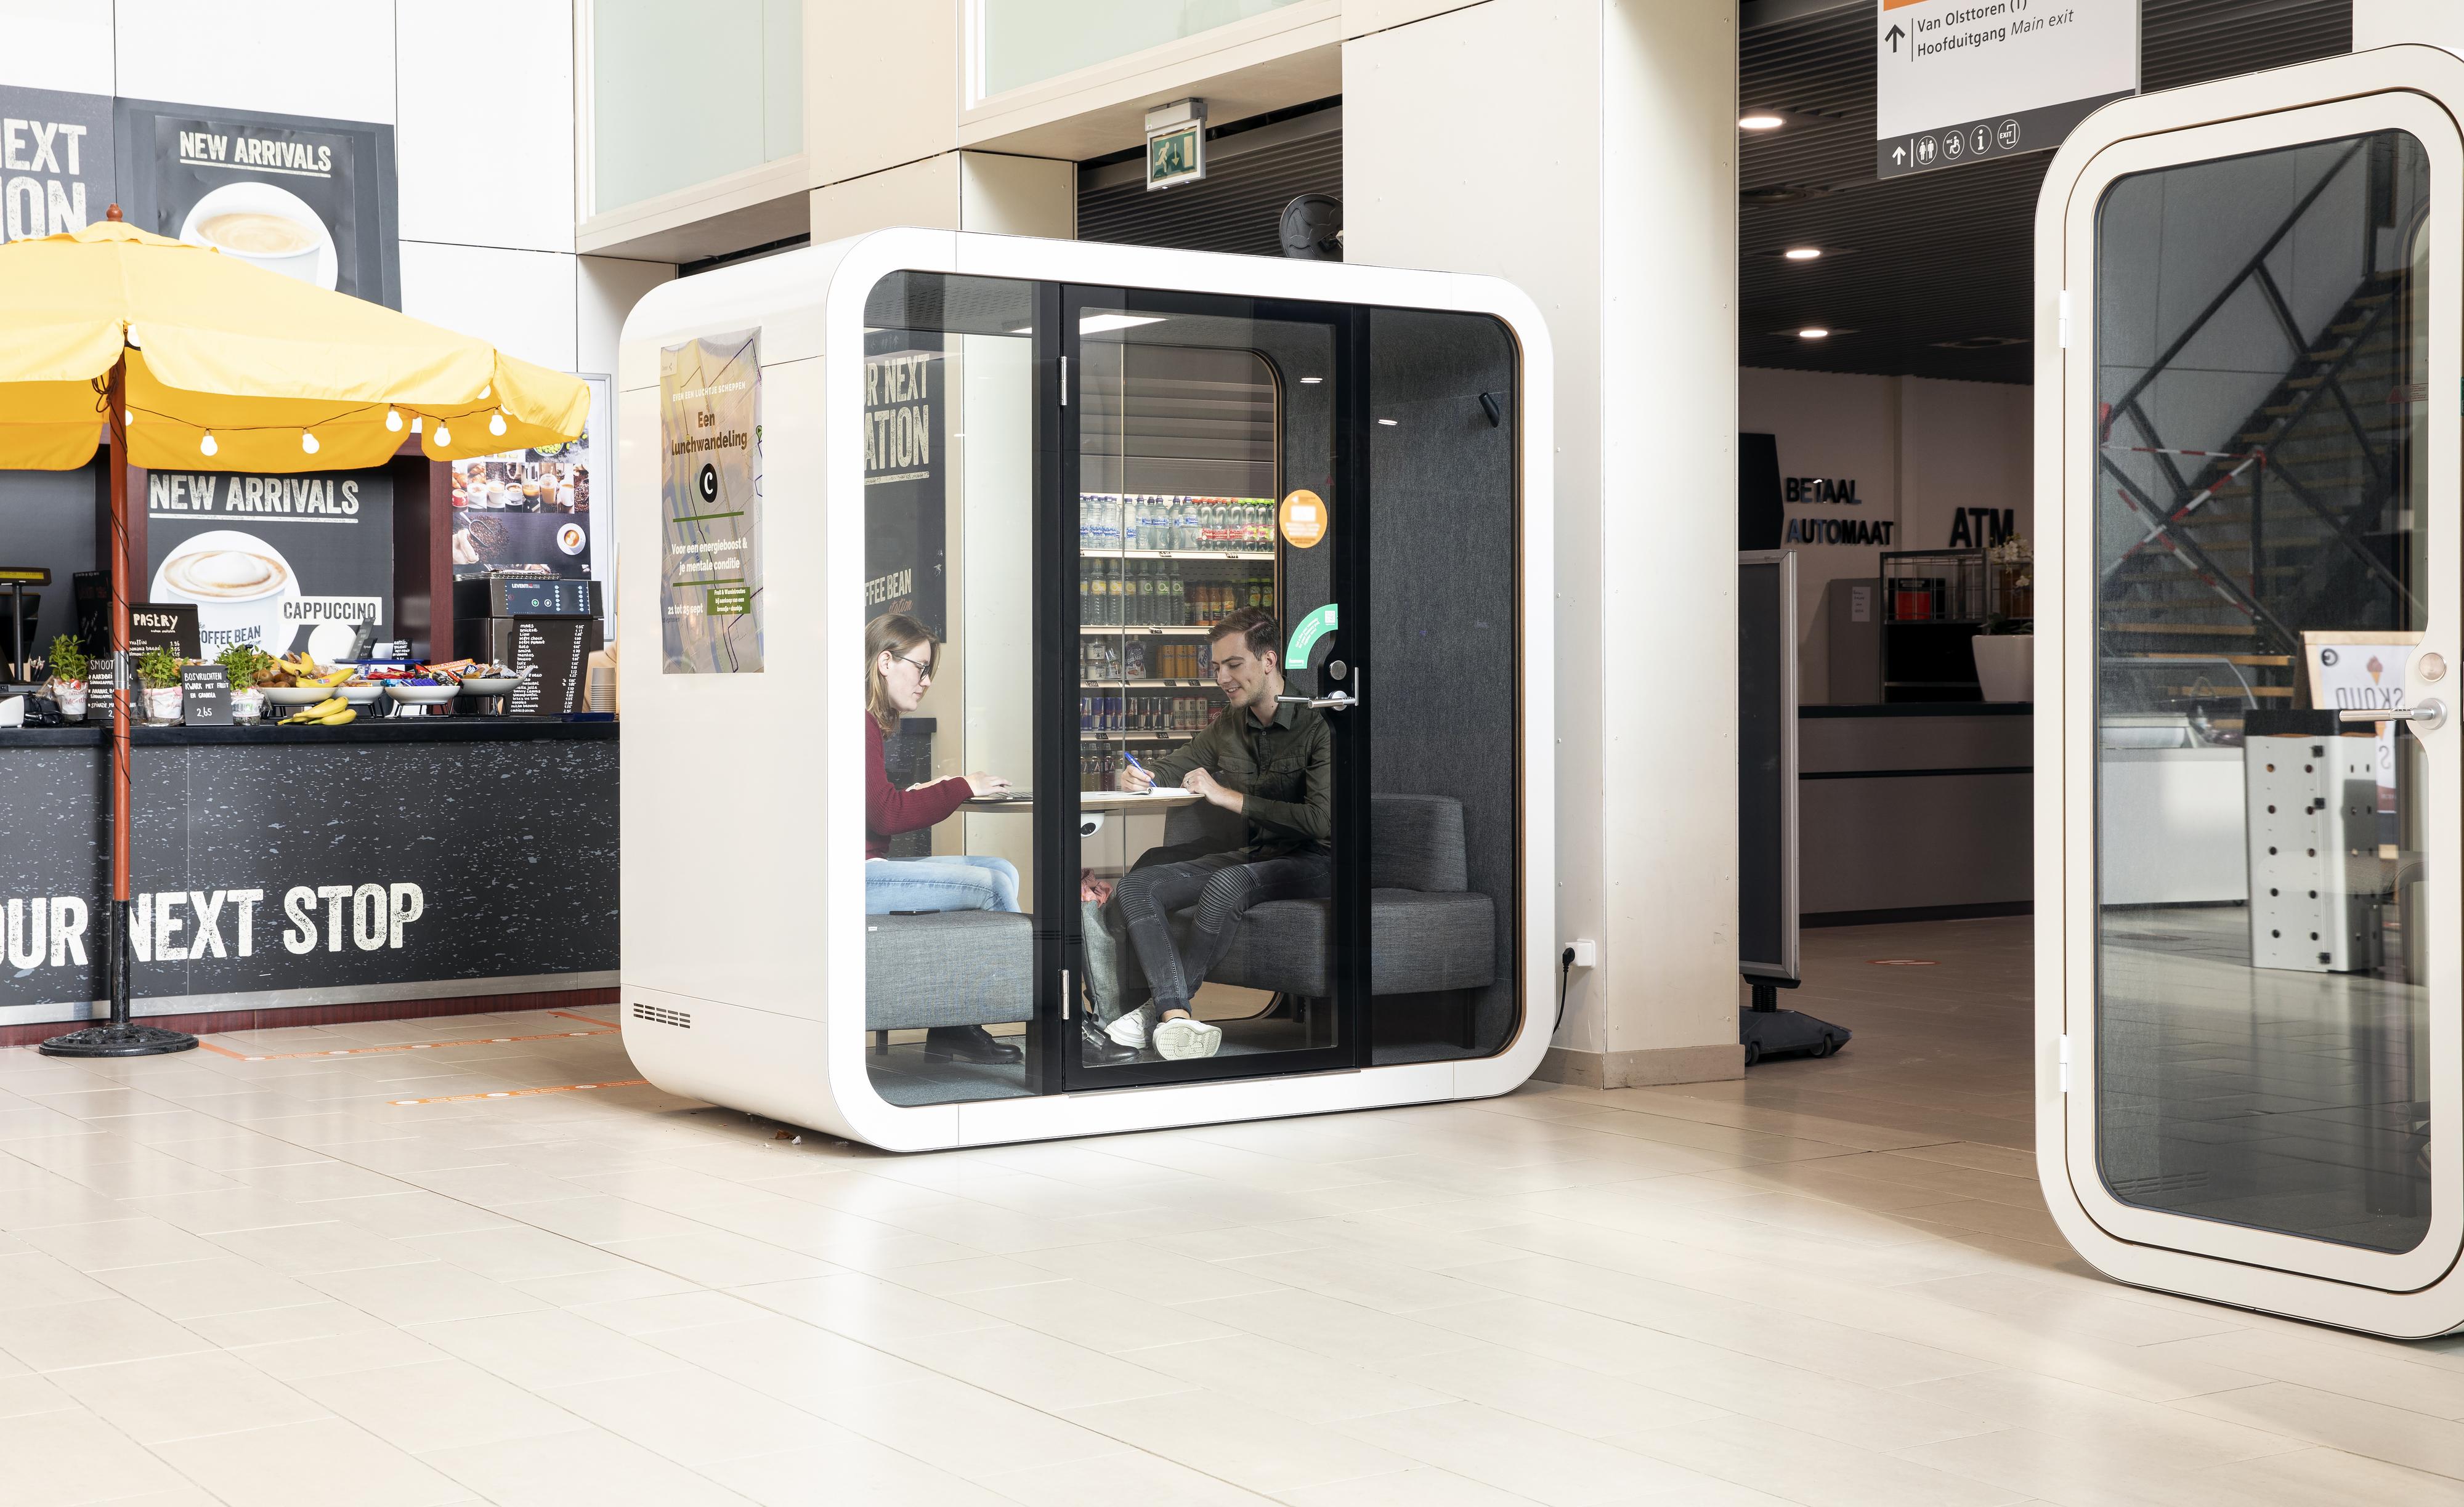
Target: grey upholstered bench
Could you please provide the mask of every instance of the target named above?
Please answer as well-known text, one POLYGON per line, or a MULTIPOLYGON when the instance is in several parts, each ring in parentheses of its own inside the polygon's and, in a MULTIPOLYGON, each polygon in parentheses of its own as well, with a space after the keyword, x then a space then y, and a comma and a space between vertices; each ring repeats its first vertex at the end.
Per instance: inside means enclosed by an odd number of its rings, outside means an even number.
POLYGON ((1024 1022, 1033 1016, 1033 922, 1027 915, 988 911, 867 916, 866 1029, 875 1034, 876 1048, 885 1049, 891 1030, 1024 1022))
MULTIPOLYGON (((1375 793, 1371 797, 1370 921, 1372 995, 1430 994, 1484 989, 1495 979, 1496 906, 1489 894, 1469 890, 1462 803, 1451 797, 1375 793)), ((1211 981, 1309 999, 1331 995, 1327 968, 1330 917, 1326 900, 1266 902, 1246 911, 1223 961, 1208 975, 1211 981)), ((1167 815, 1166 843, 1209 842, 1227 849, 1241 842, 1242 823, 1210 805, 1176 808, 1167 815)), ((1470 1016, 1466 994, 1463 1044, 1470 1046, 1470 1016)))

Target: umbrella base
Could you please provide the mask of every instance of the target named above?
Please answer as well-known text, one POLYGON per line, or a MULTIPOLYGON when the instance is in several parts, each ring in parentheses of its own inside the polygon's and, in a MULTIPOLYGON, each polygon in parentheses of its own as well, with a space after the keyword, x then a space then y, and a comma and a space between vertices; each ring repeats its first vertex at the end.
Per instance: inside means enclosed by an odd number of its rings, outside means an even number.
POLYGON ((157 1027, 132 1023, 97 1025, 45 1040, 38 1047, 41 1055, 78 1058, 121 1058, 166 1054, 194 1049, 199 1043, 194 1036, 157 1027))

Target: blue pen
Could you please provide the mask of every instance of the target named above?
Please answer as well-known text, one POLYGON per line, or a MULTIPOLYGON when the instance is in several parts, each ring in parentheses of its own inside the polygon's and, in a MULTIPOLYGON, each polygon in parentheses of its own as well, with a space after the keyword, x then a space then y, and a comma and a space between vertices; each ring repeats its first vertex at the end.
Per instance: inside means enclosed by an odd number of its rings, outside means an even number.
POLYGON ((1145 770, 1144 766, 1135 758, 1133 754, 1124 749, 1122 757, 1130 767, 1149 775, 1152 783, 1152 773, 1145 770))

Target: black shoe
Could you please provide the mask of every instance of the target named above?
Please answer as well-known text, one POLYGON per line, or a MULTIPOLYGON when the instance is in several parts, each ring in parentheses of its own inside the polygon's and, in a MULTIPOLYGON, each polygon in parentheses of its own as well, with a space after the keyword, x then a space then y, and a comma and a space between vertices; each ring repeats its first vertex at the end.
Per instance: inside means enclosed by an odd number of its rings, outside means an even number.
POLYGON ((1140 1049, 1114 1042, 1097 1023, 1093 1015, 1082 1015, 1079 1033, 1083 1064, 1090 1066, 1111 1066, 1136 1061, 1141 1058, 1140 1049))
POLYGON ((931 1059, 954 1059, 982 1065, 1004 1065, 1023 1061, 1023 1053, 1018 1046, 994 1037, 980 1025, 929 1028, 924 1044, 924 1055, 931 1059))

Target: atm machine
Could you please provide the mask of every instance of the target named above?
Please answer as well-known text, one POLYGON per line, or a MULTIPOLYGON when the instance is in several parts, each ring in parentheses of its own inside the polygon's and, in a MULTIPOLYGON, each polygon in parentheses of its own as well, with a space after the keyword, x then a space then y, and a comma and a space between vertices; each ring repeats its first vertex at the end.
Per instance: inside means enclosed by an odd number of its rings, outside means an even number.
POLYGON ((2036 216, 2035 420, 2037 507, 2036 1071, 2039 1177, 2057 1223, 2082 1256, 2123 1282, 2387 1336, 2424 1337, 2464 1328, 2464 933, 2458 914, 2464 729, 2452 713, 2464 655, 2458 391, 2464 389, 2464 57, 2402 44, 2121 101, 2084 120, 2052 160, 2036 216), (2111 819, 2124 797, 2193 801, 2248 885, 2180 898, 2156 882, 2180 857, 2162 821, 2111 819), (2151 786, 2132 773, 2170 760, 2202 778, 2151 786))

